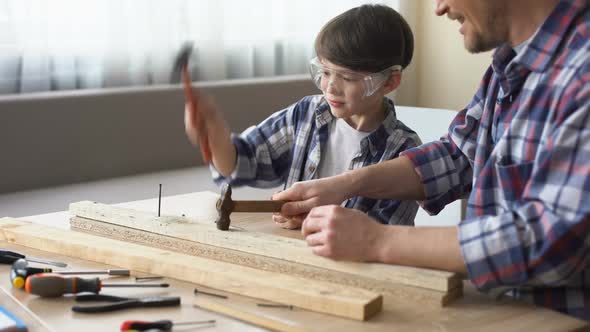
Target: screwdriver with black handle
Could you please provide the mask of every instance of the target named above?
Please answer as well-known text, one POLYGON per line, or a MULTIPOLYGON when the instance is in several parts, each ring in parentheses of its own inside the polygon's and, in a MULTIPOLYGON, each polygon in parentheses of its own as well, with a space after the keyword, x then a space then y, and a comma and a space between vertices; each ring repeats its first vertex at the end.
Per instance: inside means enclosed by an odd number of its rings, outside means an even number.
POLYGON ((67 267, 67 263, 52 261, 48 260, 34 257, 26 256, 22 254, 12 251, 4 250, 0 250, 0 264, 12 264, 19 259, 25 259, 29 261, 38 263, 60 267, 67 267))
POLYGON ((160 284, 149 284, 145 283, 137 284, 125 284, 121 283, 107 284, 103 284, 100 278, 65 277, 61 275, 52 273, 33 274, 26 279, 25 287, 26 293, 37 295, 43 297, 59 297, 65 294, 75 294, 84 292, 97 293, 104 287, 169 287, 169 284, 164 283, 160 284))
POLYGON ((130 271, 126 269, 91 270, 85 271, 54 271, 50 268, 32 267, 28 266, 28 262, 24 259, 19 259, 13 263, 10 273, 10 281, 13 286, 20 289, 24 287, 26 278, 32 275, 42 273, 47 273, 51 272, 62 275, 77 275, 100 274, 106 274, 112 276, 130 276, 130 271))

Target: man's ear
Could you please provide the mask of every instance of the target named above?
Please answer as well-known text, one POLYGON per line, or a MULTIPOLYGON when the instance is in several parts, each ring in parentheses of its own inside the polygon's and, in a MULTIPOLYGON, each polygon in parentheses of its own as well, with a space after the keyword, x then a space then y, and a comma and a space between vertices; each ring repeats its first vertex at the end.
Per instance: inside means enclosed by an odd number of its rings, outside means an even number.
POLYGON ((394 71, 384 85, 383 88, 384 95, 388 94, 398 88, 401 83, 402 72, 400 71, 394 71))

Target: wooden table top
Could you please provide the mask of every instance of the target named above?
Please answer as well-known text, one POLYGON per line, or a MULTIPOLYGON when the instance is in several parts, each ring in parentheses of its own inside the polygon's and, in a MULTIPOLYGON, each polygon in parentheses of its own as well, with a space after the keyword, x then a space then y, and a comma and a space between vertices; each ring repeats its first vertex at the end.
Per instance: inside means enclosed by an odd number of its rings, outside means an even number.
MULTIPOLYGON (((343 331, 481 331, 572 331, 587 328, 587 323, 559 313, 509 299, 495 300, 476 291, 469 282, 465 281, 464 297, 444 308, 425 307, 419 303, 411 303, 385 295, 383 311, 368 321, 362 322, 296 309, 292 310, 281 308, 262 308, 255 305, 256 300, 228 293, 232 305, 241 310, 276 319, 300 323, 305 330, 316 331, 338 330, 343 331)), ((132 309, 103 314, 82 314, 72 312, 73 298, 45 299, 30 295, 21 290, 10 287, 9 265, 0 265, 0 287, 13 296, 17 303, 4 294, 0 293, 0 303, 28 323, 30 331, 118 331, 123 320, 149 320, 170 319, 174 321, 186 321, 216 319, 216 325, 198 330, 209 331, 259 331, 263 329, 223 316, 194 307, 193 302, 196 298, 192 291, 196 287, 203 290, 208 288, 177 280, 166 278, 162 282, 170 283, 171 289, 104 289, 102 293, 123 296, 145 296, 149 295, 182 296, 182 306, 173 308, 132 309)), ((232 225, 251 230, 298 238, 302 237, 299 232, 282 229, 274 225, 269 215, 255 214, 232 214, 232 225)), ((21 252, 33 256, 67 262, 72 270, 104 269, 116 267, 45 252, 0 241, 0 247, 21 252)), ((162 202, 163 211, 168 215, 201 214, 203 211, 191 211, 190 205, 192 194, 165 197, 162 202)), ((20 218, 24 220, 65 228, 68 224, 68 212, 50 214, 20 218)), ((136 209, 149 210, 158 205, 156 199, 119 204, 136 209)), ((211 301, 229 301, 200 296, 198 300, 211 301)), ((133 278, 117 277, 116 282, 133 281, 133 278)), ((192 331, 196 329, 178 327, 173 331, 192 331)), ((132 276, 141 274, 131 272, 132 276)), ((224 292, 208 289, 217 293, 224 292)))

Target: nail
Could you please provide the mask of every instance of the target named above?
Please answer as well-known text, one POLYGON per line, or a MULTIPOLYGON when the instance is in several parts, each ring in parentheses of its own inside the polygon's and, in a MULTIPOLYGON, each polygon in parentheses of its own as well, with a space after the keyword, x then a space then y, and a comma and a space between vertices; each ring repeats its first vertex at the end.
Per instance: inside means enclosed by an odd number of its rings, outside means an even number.
POLYGON ((293 306, 292 305, 280 304, 275 304, 261 303, 257 303, 257 306, 262 307, 279 308, 286 308, 290 310, 293 310, 293 306))
POLYGON ((164 279, 163 278, 162 276, 144 276, 142 277, 135 277, 135 281, 138 282, 143 282, 148 281, 164 279))
POLYGON ((162 184, 159 184, 159 189, 158 206, 158 217, 160 217, 161 203, 161 196, 162 184))
POLYGON ((195 288, 194 291, 194 295, 201 294, 207 295, 224 299, 227 299, 227 296, 225 295, 208 292, 202 291, 195 288))

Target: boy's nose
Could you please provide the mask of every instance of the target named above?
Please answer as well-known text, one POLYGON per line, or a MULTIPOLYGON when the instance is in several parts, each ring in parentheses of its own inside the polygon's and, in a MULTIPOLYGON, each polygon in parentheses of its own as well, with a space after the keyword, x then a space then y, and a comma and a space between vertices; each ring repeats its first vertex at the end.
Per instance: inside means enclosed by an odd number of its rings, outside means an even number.
POLYGON ((328 79, 326 83, 326 92, 330 94, 337 94, 338 92, 338 90, 337 85, 335 81, 335 77, 333 76, 328 79))

